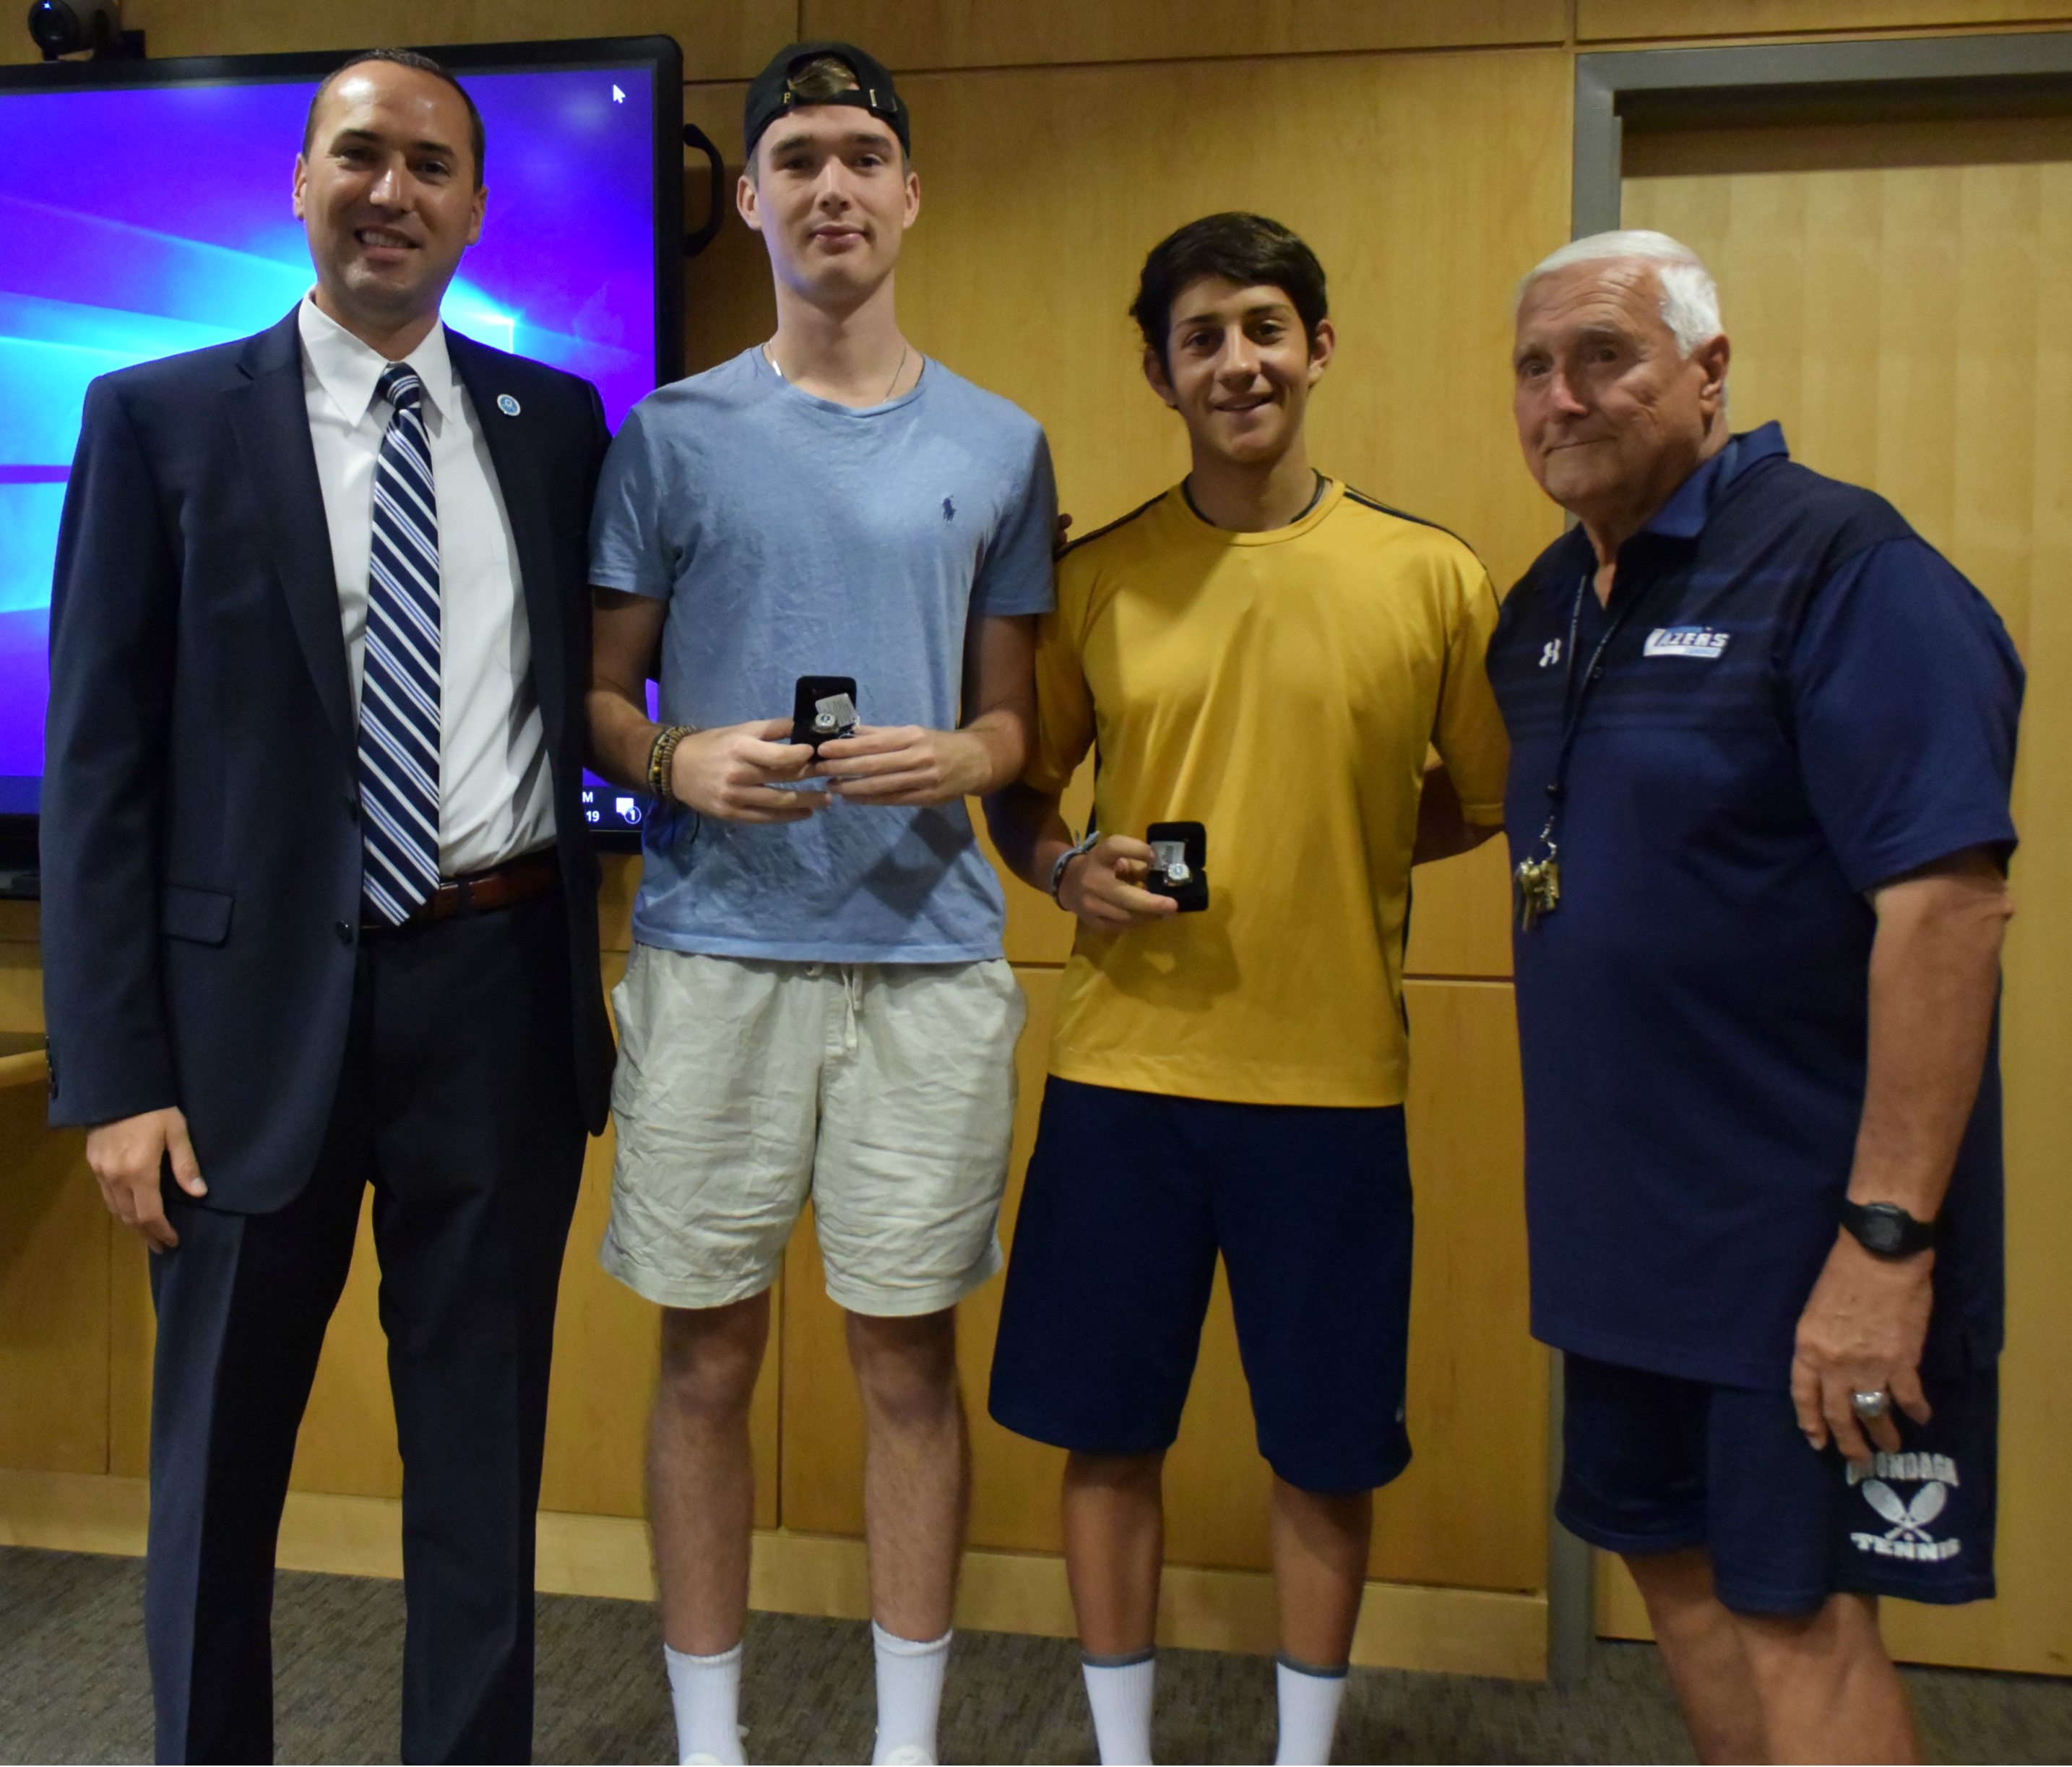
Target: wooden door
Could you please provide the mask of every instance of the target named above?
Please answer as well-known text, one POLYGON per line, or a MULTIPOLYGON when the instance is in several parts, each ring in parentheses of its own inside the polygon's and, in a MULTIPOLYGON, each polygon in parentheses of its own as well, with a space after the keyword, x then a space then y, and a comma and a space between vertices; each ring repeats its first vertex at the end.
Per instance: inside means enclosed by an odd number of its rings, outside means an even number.
MULTIPOLYGON (((2029 672, 2014 807, 2022 843, 2012 871, 2018 910, 2008 946, 2003 1021, 2008 1173, 2008 1346, 2004 1363, 1998 1601, 1951 1610, 1889 1603, 1885 1629, 1897 1654, 1916 1660, 2059 1674, 2072 1672, 2072 1539, 2061 1518, 2072 1428, 2061 1358, 2072 1311, 2072 1195, 2062 1173, 2072 1124, 2072 1041, 2064 1034, 2065 1001, 2072 991, 2072 925, 2058 909, 2072 884, 2072 796, 2062 759, 2072 749, 2072 118, 2043 117, 1638 135, 1628 138, 1623 224, 1659 228, 1694 246, 1718 277, 1733 356, 1729 378, 1735 429, 1779 419, 1795 457, 1819 471, 1877 489, 1980 587, 2004 618, 2029 672)), ((1608 1629, 1631 1632, 1639 1610, 1622 1572, 1608 1566, 1600 1615, 1608 1629)))

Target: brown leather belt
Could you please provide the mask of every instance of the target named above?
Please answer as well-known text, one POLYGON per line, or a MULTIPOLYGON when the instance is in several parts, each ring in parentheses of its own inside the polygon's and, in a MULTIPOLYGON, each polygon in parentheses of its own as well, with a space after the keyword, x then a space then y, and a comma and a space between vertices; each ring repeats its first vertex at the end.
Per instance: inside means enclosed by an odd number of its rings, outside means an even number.
POLYGON ((559 886, 561 878, 557 853, 551 849, 514 859, 491 869, 443 881, 435 892, 395 928, 364 920, 363 927, 371 931, 397 931, 434 923, 458 914, 495 910, 545 894, 559 886))

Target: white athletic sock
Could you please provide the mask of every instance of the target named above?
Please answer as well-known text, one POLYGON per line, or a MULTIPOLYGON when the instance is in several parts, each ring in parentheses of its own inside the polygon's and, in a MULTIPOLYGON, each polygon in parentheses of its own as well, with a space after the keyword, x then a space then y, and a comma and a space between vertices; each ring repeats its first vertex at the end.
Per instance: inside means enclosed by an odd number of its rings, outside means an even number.
POLYGON ((1145 1767, 1151 1761, 1151 1728, 1156 1664, 1155 1651, 1149 1647, 1139 1654, 1104 1657, 1082 1652, 1083 1674, 1103 1767, 1145 1767))
POLYGON ((891 1763, 934 1763, 936 1759, 937 1726, 945 1671, 952 1632, 931 1642, 911 1641, 890 1633, 874 1621, 872 1626, 876 1671, 878 1726, 873 1762, 878 1767, 891 1763))
POLYGON ((1346 1680, 1346 1668, 1321 1668, 1294 1664, 1284 1655, 1276 1661, 1278 1740, 1276 1761, 1287 1767, 1318 1767, 1330 1762, 1337 1718, 1346 1680))
POLYGON ((729 1650, 707 1657, 680 1652, 665 1645, 664 1651, 678 1734, 678 1758, 680 1764, 701 1760, 738 1767, 744 1760, 738 1719, 738 1694, 742 1646, 738 1642, 729 1650))

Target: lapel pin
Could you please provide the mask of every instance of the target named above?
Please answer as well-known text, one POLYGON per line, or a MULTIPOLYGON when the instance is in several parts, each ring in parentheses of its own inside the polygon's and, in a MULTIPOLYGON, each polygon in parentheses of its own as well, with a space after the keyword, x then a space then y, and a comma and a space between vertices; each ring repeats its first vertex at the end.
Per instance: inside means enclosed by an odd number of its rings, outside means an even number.
POLYGON ((498 395, 495 402, 500 411, 507 417, 515 417, 520 415, 521 408, 519 400, 507 392, 498 395))

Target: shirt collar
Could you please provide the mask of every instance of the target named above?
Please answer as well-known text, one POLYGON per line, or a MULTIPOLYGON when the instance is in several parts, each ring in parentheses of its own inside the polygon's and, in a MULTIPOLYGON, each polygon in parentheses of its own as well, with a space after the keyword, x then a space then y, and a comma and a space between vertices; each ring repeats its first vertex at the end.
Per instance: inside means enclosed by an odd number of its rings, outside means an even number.
MULTIPOLYGON (((349 423, 356 425, 366 417, 375 400, 378 382, 390 361, 318 308, 311 295, 306 294, 298 311, 298 329, 306 357, 324 391, 349 423)), ((442 421, 457 411, 457 389, 442 323, 438 323, 404 361, 417 373, 423 386, 426 400, 442 421)))
POLYGON ((1774 455, 1789 457, 1781 425, 1773 421, 1748 434, 1733 438, 1729 446, 1700 464, 1640 531, 1680 540, 1694 540, 1702 532, 1715 490, 1745 471, 1756 461, 1774 455))

